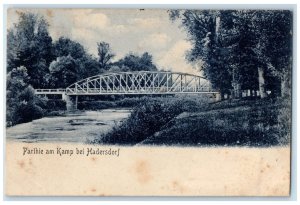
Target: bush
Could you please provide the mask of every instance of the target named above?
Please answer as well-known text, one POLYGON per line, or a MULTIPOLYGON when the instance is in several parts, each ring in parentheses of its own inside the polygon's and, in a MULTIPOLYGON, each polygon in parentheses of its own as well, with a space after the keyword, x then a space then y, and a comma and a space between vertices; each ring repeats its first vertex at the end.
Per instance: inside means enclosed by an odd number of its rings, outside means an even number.
POLYGON ((35 119, 37 119, 43 117, 45 112, 40 106, 38 106, 33 102, 24 102, 26 101, 22 102, 18 108, 18 112, 20 117, 19 122, 18 120, 17 124, 20 123, 29 122, 35 119))
POLYGON ((195 109, 201 107, 201 103, 197 102, 193 100, 187 100, 183 98, 158 98, 154 99, 146 98, 140 98, 141 102, 133 111, 128 119, 118 127, 114 127, 113 130, 104 136, 100 136, 99 138, 94 141, 94 143, 117 144, 135 144, 140 142, 144 140, 158 131, 166 124, 175 117, 182 112, 186 111, 190 111, 195 109))
POLYGON ((122 99, 118 101, 116 101, 116 105, 119 107, 134 107, 141 103, 141 101, 144 101, 144 98, 125 98, 123 99, 122 99))
POLYGON ((15 68, 7 74, 7 89, 6 98, 7 102, 6 121, 6 126, 12 126, 19 123, 28 122, 34 119, 41 118, 44 114, 44 110, 46 107, 47 102, 47 98, 43 97, 36 96, 34 93, 34 89, 28 83, 29 78, 27 73, 27 69, 22 66, 21 67, 15 68))
POLYGON ((48 110, 65 110, 66 108, 66 102, 64 100, 60 99, 50 99, 47 101, 47 105, 46 106, 48 110))
POLYGON ((28 86, 21 91, 20 91, 15 95, 13 96, 9 95, 9 91, 7 95, 8 97, 7 102, 8 100, 7 107, 7 122, 6 126, 12 126, 16 124, 27 122, 43 117, 45 113, 45 110, 47 102, 47 98, 43 98, 39 97, 34 94, 34 89, 30 86, 28 86))
POLYGON ((179 116, 175 119, 171 121, 153 136, 145 140, 142 144, 152 144, 202 146, 234 146, 238 145, 247 146, 264 146, 285 145, 289 143, 289 139, 282 134, 283 130, 288 133, 290 133, 290 129, 284 129, 281 127, 285 124, 280 120, 282 111, 286 108, 279 103, 270 103, 269 105, 259 106, 241 106, 233 108, 214 110, 197 113, 186 113, 179 116))
POLYGON ((192 99, 183 98, 145 99, 145 102, 140 104, 134 109, 130 117, 119 126, 113 128, 110 132, 95 139, 93 143, 108 144, 112 144, 133 145, 138 143, 152 145, 177 145, 200 146, 234 146, 238 145, 247 146, 262 146, 285 145, 289 143, 290 125, 289 121, 290 115, 289 109, 285 104, 280 101, 269 100, 247 101, 231 101, 206 105, 205 101, 192 99), (230 108, 226 108, 226 103, 228 103, 230 108))
POLYGON ((82 102, 79 102, 78 105, 78 109, 83 110, 98 110, 112 108, 116 107, 116 103, 111 101, 86 101, 82 102))

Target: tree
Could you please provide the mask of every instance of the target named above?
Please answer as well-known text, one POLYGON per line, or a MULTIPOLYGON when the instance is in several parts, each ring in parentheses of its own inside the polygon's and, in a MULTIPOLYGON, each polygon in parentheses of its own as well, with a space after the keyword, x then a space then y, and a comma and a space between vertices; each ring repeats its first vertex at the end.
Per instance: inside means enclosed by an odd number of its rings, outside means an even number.
POLYGON ((91 55, 89 55, 81 44, 77 42, 65 37, 60 37, 54 44, 54 51, 56 58, 61 57, 65 57, 69 56, 73 58, 75 62, 76 66, 76 79, 78 80, 95 75, 100 74, 104 72, 104 70, 100 68, 99 64, 96 58, 91 55))
POLYGON ((54 44, 53 46, 54 48, 55 57, 70 56, 75 59, 77 59, 82 58, 86 56, 86 52, 83 46, 79 43, 68 38, 64 37, 60 37, 54 44))
POLYGON ((7 107, 6 118, 7 126, 11 126, 16 124, 30 121, 34 119, 40 118, 44 113, 43 107, 44 109, 47 102, 47 98, 41 98, 35 95, 32 86, 28 84, 30 80, 25 67, 22 66, 17 68, 12 69, 7 75, 7 104, 6 102, 7 107))
POLYGON ((52 39, 48 32, 48 24, 45 19, 41 16, 36 14, 30 13, 20 13, 19 21, 12 29, 8 31, 8 37, 7 63, 8 61, 7 70, 9 73, 13 68, 23 66, 27 68, 27 71, 30 78, 30 83, 33 87, 38 88, 44 88, 47 84, 45 77, 49 72, 48 67, 53 58, 52 51, 52 39))
POLYGON ((7 31, 7 72, 9 72, 14 68, 16 68, 17 64, 17 53, 18 49, 16 36, 13 29, 11 29, 7 31))
POLYGON ((99 61, 100 68, 103 69, 107 70, 109 69, 109 65, 111 62, 111 61, 115 56, 112 51, 109 44, 105 42, 99 42, 101 43, 97 43, 97 47, 99 59, 98 61, 99 61))
POLYGON ((51 87, 56 88, 65 88, 72 84, 72 83, 76 82, 77 78, 77 65, 74 59, 69 55, 67 56, 59 57, 49 65, 51 66, 49 67, 52 79, 51 80, 51 87))
POLYGON ((147 51, 140 56, 132 53, 125 56, 125 57, 114 63, 113 64, 113 65, 118 66, 121 70, 122 71, 156 71, 157 69, 157 67, 153 64, 152 55, 150 55, 147 51))
POLYGON ((258 89, 257 81, 257 66, 258 66, 256 57, 252 49, 254 43, 256 39, 255 35, 251 27, 252 23, 252 15, 253 11, 243 10, 236 10, 228 12, 226 16, 226 21, 222 21, 231 24, 220 31, 225 31, 227 38, 225 41, 229 49, 228 53, 230 56, 228 63, 229 63, 231 67, 232 77, 232 85, 236 98, 236 96, 241 97, 241 90, 250 90, 251 96, 253 92, 258 89))
MULTIPOLYGON (((275 92, 279 89, 282 96, 290 96, 291 92, 290 85, 291 81, 292 55, 292 15, 291 11, 285 10, 268 10, 266 11, 256 11, 253 15, 253 29, 257 35, 256 34, 257 39, 258 39, 254 48, 254 51, 261 66, 260 65, 259 69, 261 73, 260 76, 264 76, 264 78, 260 78, 267 81, 265 86, 261 87, 265 87, 269 85, 269 89, 275 92), (280 87, 275 85, 280 84, 280 87)), ((262 82, 259 83, 262 85, 262 82)))
POLYGON ((79 63, 80 70, 78 73, 77 78, 78 80, 84 78, 96 75, 98 75, 105 72, 105 70, 100 67, 98 62, 96 58, 91 55, 87 55, 82 58, 78 59, 77 60, 78 65, 79 63))
POLYGON ((180 19, 183 26, 187 32, 188 36, 188 40, 191 42, 192 46, 191 50, 187 54, 186 58, 188 61, 193 63, 198 62, 203 62, 202 69, 206 78, 211 82, 213 87, 221 92, 221 97, 226 93, 232 88, 231 81, 232 72, 230 70, 230 66, 228 66, 228 50, 225 44, 220 37, 222 27, 221 26, 222 20, 225 15, 224 12, 219 11, 215 10, 170 10, 170 16, 171 20, 180 19))
POLYGON ((266 89, 271 90, 276 95, 278 88, 279 80, 281 83, 281 94, 290 90, 291 50, 292 35, 291 20, 291 11, 260 10, 262 11, 244 10, 203 10, 199 11, 195 10, 170 10, 170 16, 171 20, 180 19, 183 26, 187 32, 188 36, 188 40, 192 43, 192 47, 187 56, 188 62, 195 62, 200 61, 204 62, 202 67, 204 74, 211 82, 214 88, 218 89, 222 93, 232 89, 233 96, 238 98, 242 96, 242 89, 254 91, 260 89, 260 96, 263 98, 267 96, 266 89))

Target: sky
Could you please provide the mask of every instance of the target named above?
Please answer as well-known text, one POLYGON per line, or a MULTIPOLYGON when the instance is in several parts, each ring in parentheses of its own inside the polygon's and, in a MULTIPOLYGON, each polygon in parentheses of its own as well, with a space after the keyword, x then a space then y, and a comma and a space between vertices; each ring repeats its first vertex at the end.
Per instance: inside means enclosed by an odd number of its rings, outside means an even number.
POLYGON ((186 40, 187 38, 186 32, 180 26, 180 22, 174 22, 170 21, 167 10, 148 9, 144 10, 134 9, 18 9, 12 8, 8 10, 7 23, 8 28, 13 27, 13 24, 18 22, 18 12, 25 11, 42 14, 49 23, 49 33, 54 41, 62 36, 67 37, 82 44, 89 53, 97 57, 97 42, 105 41, 110 44, 113 51, 116 55, 113 61, 120 59, 129 53, 141 54, 148 51, 153 57, 153 62, 160 69, 165 69, 173 71, 190 73, 195 74, 199 74, 196 68, 195 68, 185 60, 185 54, 191 47, 190 43, 186 40))

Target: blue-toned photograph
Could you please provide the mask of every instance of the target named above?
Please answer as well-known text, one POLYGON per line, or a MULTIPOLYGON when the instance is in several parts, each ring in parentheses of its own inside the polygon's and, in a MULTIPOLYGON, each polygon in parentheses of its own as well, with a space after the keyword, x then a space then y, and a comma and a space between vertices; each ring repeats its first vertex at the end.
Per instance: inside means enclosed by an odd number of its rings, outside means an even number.
POLYGON ((239 9, 210 9, 200 7, 196 9, 106 8, 7 8, 6 29, 6 106, 5 118, 6 168, 6 195, 29 196, 210 196, 290 196, 290 167, 292 111, 292 88, 294 20, 294 9, 250 9, 246 7, 239 9))

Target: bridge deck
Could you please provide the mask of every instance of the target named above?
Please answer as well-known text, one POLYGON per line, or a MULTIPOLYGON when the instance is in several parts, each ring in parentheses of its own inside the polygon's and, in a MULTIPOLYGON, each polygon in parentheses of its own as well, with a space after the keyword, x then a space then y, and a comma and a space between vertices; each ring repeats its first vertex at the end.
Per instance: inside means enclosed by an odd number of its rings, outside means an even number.
POLYGON ((143 95, 162 94, 182 94, 187 93, 185 94, 210 93, 218 93, 216 92, 201 88, 197 89, 181 90, 172 90, 172 91, 159 88, 152 88, 135 90, 131 90, 115 89, 111 91, 109 91, 105 89, 94 89, 96 88, 90 89, 92 88, 85 90, 78 90, 67 88, 66 90, 66 94, 69 95, 135 95, 135 94, 139 95, 139 94, 143 95))
POLYGON ((38 94, 42 95, 57 94, 64 94, 66 93, 66 89, 35 89, 35 94, 40 95, 38 94))
POLYGON ((90 90, 87 92, 67 92, 66 90, 62 89, 58 90, 50 89, 36 89, 35 92, 35 94, 40 95, 60 95, 64 94, 69 95, 157 95, 164 94, 168 95, 175 94, 205 94, 203 93, 210 94, 215 94, 219 92, 211 91, 200 90, 196 91, 171 91, 173 92, 163 91, 158 92, 156 91, 141 91, 137 92, 133 91, 125 91, 127 92, 122 91, 118 91, 110 92, 97 90, 90 90))

